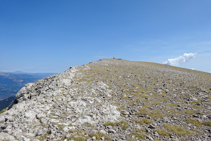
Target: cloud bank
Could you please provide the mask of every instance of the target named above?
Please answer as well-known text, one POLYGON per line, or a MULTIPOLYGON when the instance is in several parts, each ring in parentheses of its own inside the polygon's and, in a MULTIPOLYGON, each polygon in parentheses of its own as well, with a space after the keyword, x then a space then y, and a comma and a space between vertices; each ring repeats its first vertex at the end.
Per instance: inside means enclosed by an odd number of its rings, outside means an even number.
POLYGON ((178 58, 169 59, 166 61, 162 63, 165 64, 175 66, 179 66, 179 65, 188 61, 193 58, 195 58, 195 57, 197 53, 184 53, 184 55, 182 56, 176 57, 178 58))

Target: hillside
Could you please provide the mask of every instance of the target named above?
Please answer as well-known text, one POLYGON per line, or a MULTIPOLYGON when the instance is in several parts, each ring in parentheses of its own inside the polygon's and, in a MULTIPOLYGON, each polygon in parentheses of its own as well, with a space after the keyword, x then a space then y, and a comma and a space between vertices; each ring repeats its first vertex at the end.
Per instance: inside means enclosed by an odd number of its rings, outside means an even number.
POLYGON ((15 100, 15 96, 12 96, 3 100, 0 100, 0 111, 1 111, 6 108, 15 100))
POLYGON ((42 79, 51 75, 54 75, 51 73, 33 73, 15 72, 0 72, 0 100, 2 100, 15 95, 25 84, 34 82, 40 79, 42 79))
POLYGON ((13 105, 7 110, 2 111, 0 117, 0 140, 31 140, 35 141, 42 140, 73 140, 77 141, 88 140, 111 140, 115 141, 124 140, 152 140, 159 141, 157 140, 188 141, 186 140, 200 141, 211 140, 211 74, 197 71, 148 62, 141 62, 113 59, 104 59, 84 65, 72 67, 64 72, 26 85, 16 94, 16 98, 13 105))

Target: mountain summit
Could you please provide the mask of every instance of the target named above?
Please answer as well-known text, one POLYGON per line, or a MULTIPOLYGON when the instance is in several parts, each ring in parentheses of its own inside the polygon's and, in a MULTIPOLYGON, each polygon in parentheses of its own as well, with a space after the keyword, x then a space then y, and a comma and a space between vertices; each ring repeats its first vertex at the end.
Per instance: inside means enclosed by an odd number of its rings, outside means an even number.
POLYGON ((26 84, 16 95, 15 101, 6 109, 1 112, 0 117, 0 140, 40 141, 69 140, 81 141, 86 140, 111 140, 115 141, 124 140, 153 140, 157 141, 160 140, 185 141, 189 140, 198 141, 211 140, 211 74, 207 73, 160 64, 144 62, 139 62, 116 59, 103 59, 81 66, 71 67, 66 71, 35 82, 26 84))

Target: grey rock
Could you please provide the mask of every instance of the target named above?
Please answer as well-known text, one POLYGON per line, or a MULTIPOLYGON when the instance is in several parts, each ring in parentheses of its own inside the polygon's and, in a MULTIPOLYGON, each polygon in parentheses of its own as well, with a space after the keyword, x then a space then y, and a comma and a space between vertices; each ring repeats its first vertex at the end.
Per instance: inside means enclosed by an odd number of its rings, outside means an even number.
POLYGON ((148 127, 148 128, 153 129, 157 128, 156 127, 156 124, 150 124, 148 127))
POLYGON ((115 134, 117 132, 113 129, 109 129, 108 132, 109 133, 115 134))
POLYGON ((145 135, 147 136, 145 137, 151 141, 155 140, 149 135, 145 135))
POLYGON ((0 140, 2 141, 6 140, 15 141, 17 140, 12 136, 6 133, 0 132, 0 140))
POLYGON ((103 134, 106 134, 106 132, 107 131, 103 130, 98 131, 103 134))
POLYGON ((167 117, 165 117, 161 120, 166 123, 170 122, 169 118, 167 117))
POLYGON ((129 112, 125 110, 123 110, 120 112, 124 115, 129 115, 129 112))
POLYGON ((5 121, 5 117, 4 116, 0 116, 0 123, 4 123, 5 121))

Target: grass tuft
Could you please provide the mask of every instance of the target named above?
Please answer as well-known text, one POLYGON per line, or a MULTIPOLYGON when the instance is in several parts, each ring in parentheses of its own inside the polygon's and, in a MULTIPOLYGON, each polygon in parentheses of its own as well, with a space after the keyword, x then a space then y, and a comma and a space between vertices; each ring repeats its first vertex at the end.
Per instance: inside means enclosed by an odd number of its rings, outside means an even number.
POLYGON ((132 119, 132 121, 140 124, 141 125, 143 125, 145 122, 145 124, 149 124, 152 123, 152 120, 145 118, 140 119, 134 118, 136 119, 132 119))
POLYGON ((134 128, 134 132, 133 130, 132 135, 139 139, 145 139, 146 137, 146 131, 141 129, 136 128, 135 130, 134 128))
POLYGON ((107 122, 102 125, 107 126, 119 126, 124 130, 128 128, 129 128, 128 122, 124 120, 117 122, 107 122))
POLYGON ((169 136, 169 134, 166 130, 162 129, 156 129, 155 131, 160 135, 165 136, 169 136))
POLYGON ((185 120, 189 123, 190 123, 198 127, 201 127, 202 125, 203 124, 196 119, 186 118, 185 120))
POLYGON ((149 114, 150 117, 157 119, 165 117, 165 115, 160 112, 162 111, 158 110, 152 110, 149 114))
POLYGON ((176 125, 166 124, 162 125, 168 130, 171 131, 180 136, 193 135, 195 134, 191 131, 182 126, 176 125))
POLYGON ((202 125, 207 126, 211 126, 211 121, 206 121, 202 123, 204 124, 202 125))

